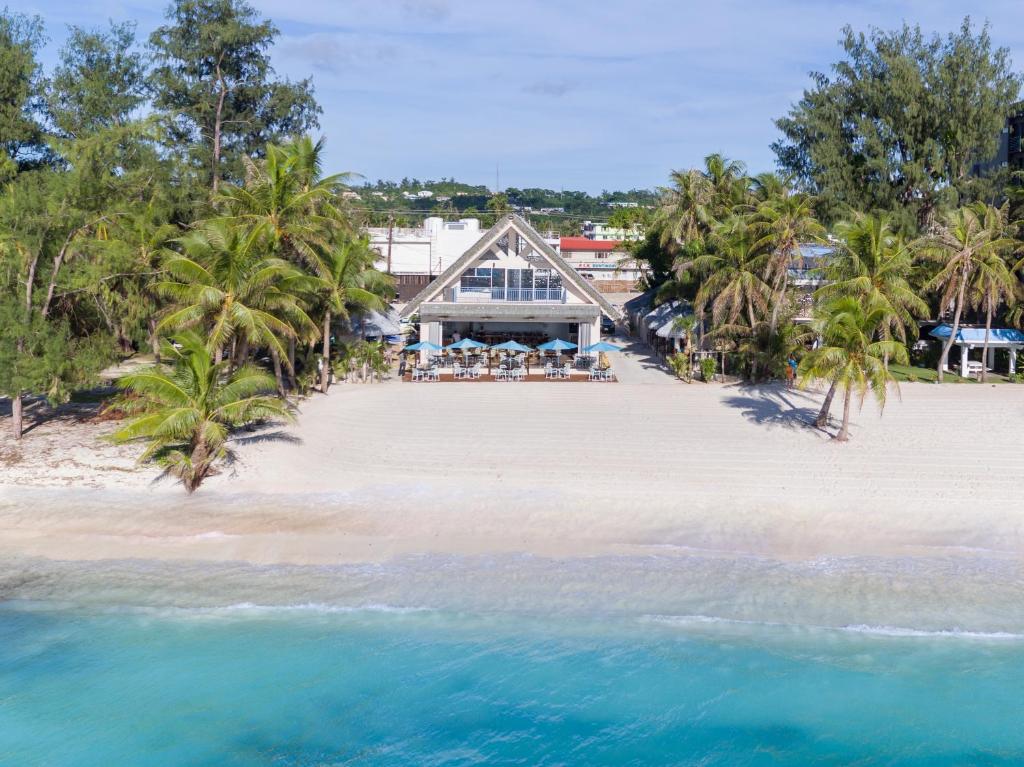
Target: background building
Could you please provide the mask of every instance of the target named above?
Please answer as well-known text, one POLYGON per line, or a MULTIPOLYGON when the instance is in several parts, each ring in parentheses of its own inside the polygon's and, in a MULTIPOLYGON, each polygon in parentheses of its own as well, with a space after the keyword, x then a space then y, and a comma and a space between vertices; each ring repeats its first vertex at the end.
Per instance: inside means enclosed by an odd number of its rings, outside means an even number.
POLYGON ((559 252, 563 259, 602 293, 626 293, 635 291, 644 273, 640 264, 633 259, 620 241, 590 239, 586 237, 561 237, 559 245, 559 252))

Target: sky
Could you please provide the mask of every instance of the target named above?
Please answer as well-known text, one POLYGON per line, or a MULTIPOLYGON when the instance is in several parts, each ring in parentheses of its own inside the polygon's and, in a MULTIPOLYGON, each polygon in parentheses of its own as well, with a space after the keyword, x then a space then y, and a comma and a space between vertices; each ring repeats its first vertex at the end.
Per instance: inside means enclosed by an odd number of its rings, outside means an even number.
MULTIPOLYGON (((1022 0, 976 0, 970 4, 940 0, 761 0, 615 0, 515 0, 249 0, 282 32, 271 58, 278 74, 294 79, 312 76, 322 110, 321 133, 327 140, 326 165, 329 171, 354 171, 370 180, 453 177, 467 183, 590 191, 656 187, 665 183, 671 169, 694 167, 711 151, 744 161, 752 173, 775 168, 770 144, 779 137, 773 122, 800 98, 812 71, 827 71, 840 55, 838 44, 842 26, 895 28, 905 21, 942 34, 957 28, 967 10, 978 23, 989 21, 995 44, 1009 48, 1017 67, 1024 70, 1024 24, 1020 24, 1022 0)), ((113 21, 136 21, 141 39, 160 23, 166 3, 107 0, 7 0, 12 10, 42 15, 50 38, 44 63, 51 64, 70 24, 94 28, 113 21)))

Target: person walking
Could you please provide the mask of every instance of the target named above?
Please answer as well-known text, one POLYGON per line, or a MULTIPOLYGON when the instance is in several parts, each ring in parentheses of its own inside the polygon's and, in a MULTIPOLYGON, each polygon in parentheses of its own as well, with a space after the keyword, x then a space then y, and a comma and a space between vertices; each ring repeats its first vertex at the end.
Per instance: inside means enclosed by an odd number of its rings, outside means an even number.
POLYGON ((793 355, 789 355, 786 365, 786 385, 787 389, 793 389, 798 365, 796 360, 793 355))

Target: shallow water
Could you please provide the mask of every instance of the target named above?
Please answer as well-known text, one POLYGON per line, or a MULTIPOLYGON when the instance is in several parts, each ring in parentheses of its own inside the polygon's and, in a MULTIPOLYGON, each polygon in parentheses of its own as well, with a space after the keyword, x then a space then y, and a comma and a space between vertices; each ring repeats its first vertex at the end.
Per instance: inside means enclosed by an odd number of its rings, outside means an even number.
POLYGON ((755 557, 688 554, 555 560, 536 557, 409 557, 384 565, 313 567, 135 561, 80 563, 21 560, 0 566, 0 765, 279 765, 660 764, 743 765, 871 764, 942 765, 1024 763, 1024 575, 1017 561, 975 554, 911 559, 832 558, 790 563, 755 557))
POLYGON ((36 603, 8 603, 0 613, 0 763, 15 765, 56 764, 66 765, 605 764, 1016 764, 1024 760, 1021 691, 1024 687, 1024 643, 1019 639, 920 638, 664 620, 602 622, 529 620, 420 611, 229 608, 194 610, 57 609, 36 603))

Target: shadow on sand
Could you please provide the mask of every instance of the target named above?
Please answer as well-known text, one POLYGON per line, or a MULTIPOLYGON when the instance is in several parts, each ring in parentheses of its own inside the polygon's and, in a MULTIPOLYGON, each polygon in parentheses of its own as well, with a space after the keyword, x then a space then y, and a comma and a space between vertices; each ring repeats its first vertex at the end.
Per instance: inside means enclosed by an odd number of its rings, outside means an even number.
POLYGON ((822 433, 826 433, 814 425, 820 406, 819 400, 807 393, 796 389, 787 389, 783 384, 739 384, 735 387, 740 393, 725 397, 723 401, 726 405, 740 410, 742 415, 751 422, 769 427, 778 426, 790 429, 807 429, 822 433))

